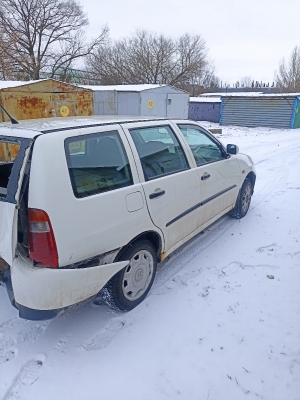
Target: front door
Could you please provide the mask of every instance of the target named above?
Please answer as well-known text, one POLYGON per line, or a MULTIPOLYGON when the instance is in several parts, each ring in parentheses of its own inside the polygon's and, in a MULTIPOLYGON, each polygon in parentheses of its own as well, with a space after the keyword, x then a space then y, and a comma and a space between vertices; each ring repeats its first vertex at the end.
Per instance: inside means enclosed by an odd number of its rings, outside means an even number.
POLYGON ((136 128, 136 124, 126 124, 124 129, 129 132, 128 136, 132 138, 131 146, 135 155, 135 158, 140 160, 140 164, 137 166, 144 191, 147 204, 150 215, 153 222, 164 233, 165 245, 164 251, 168 251, 192 232, 196 230, 199 222, 197 216, 198 212, 194 207, 200 200, 200 193, 198 175, 196 168, 191 168, 187 160, 184 149, 184 145, 174 132, 170 126, 164 122, 160 125, 156 123, 148 122, 136 128))
POLYGON ((197 167, 198 176, 200 185, 201 197, 201 226, 234 204, 237 197, 241 179, 241 171, 237 160, 233 157, 229 157, 224 151, 219 143, 196 125, 188 124, 178 124, 179 127, 192 151, 197 167))

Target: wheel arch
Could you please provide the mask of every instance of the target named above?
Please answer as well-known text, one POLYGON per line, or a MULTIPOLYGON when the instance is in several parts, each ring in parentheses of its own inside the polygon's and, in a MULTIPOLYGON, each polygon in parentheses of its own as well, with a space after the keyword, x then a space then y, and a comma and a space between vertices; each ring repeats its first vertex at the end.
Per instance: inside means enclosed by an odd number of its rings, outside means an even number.
POLYGON ((252 186, 252 195, 254 191, 255 182, 256 180, 256 176, 254 172, 252 171, 250 171, 246 177, 245 180, 247 177, 250 181, 252 186))
POLYGON ((131 246, 138 241, 142 240, 146 240, 150 242, 154 247, 156 251, 157 261, 158 262, 160 262, 160 256, 162 248, 162 239, 158 232, 152 231, 147 231, 138 235, 134 238, 127 244, 120 249, 115 258, 116 261, 118 261, 124 252, 131 246))

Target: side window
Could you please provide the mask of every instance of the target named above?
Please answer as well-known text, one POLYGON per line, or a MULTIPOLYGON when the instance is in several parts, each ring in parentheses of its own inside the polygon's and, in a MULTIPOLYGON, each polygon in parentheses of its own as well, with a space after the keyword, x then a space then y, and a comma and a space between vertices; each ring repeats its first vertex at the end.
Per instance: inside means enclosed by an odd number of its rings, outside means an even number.
POLYGON ((218 161, 224 158, 222 151, 218 144, 211 139, 208 135, 201 131, 201 129, 193 125, 189 125, 179 124, 178 126, 185 137, 185 138, 193 153, 197 166, 208 163, 218 161))
POLYGON ((145 180, 150 180, 160 176, 166 175, 181 171, 189 168, 184 152, 171 128, 167 125, 165 126, 161 126, 133 129, 131 129, 130 132, 138 152, 141 162, 145 178, 145 180))
POLYGON ((76 197, 80 198, 117 189, 128 186, 133 184, 131 172, 126 153, 121 140, 117 131, 113 131, 96 134, 79 136, 65 139, 65 149, 68 167, 73 190, 76 197))

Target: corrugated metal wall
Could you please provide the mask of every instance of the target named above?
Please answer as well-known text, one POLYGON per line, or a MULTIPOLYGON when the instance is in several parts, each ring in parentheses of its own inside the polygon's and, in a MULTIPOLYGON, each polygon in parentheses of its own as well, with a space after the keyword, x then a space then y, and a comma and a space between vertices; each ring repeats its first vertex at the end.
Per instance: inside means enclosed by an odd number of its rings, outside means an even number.
POLYGON ((220 124, 223 125, 233 125, 251 127, 259 127, 290 128, 293 111, 294 103, 296 95, 294 96, 281 96, 237 97, 222 97, 221 107, 220 124))
POLYGON ((220 118, 220 107, 221 103, 219 102, 214 103, 212 102, 190 102, 189 105, 189 113, 188 118, 195 121, 202 121, 219 122, 220 118))

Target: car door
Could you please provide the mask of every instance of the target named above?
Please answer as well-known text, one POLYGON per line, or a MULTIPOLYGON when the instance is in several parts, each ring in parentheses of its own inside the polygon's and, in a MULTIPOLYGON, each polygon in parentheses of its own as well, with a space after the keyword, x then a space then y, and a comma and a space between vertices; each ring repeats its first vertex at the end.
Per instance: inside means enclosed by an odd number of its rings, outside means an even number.
POLYGON ((177 124, 188 144, 194 157, 197 167, 198 177, 200 185, 201 209, 201 224, 204 224, 213 218, 225 211, 230 209, 236 200, 241 182, 241 171, 238 162, 235 157, 229 156, 225 151, 222 146, 217 140, 202 129, 198 125, 184 124, 177 124))
POLYGON ((22 196, 21 188, 24 174, 26 171, 26 165, 29 155, 30 148, 32 144, 32 138, 24 138, 0 135, 0 222, 0 258, 4 259, 11 267, 15 253, 17 242, 17 228, 19 201, 22 196))
POLYGON ((122 124, 137 162, 137 167, 142 184, 150 216, 153 222, 163 233, 165 241, 164 251, 168 251, 192 232, 197 229, 199 221, 194 207, 200 200, 200 192, 198 174, 196 168, 192 168, 188 160, 188 149, 185 142, 176 135, 168 122, 151 122, 122 124))

